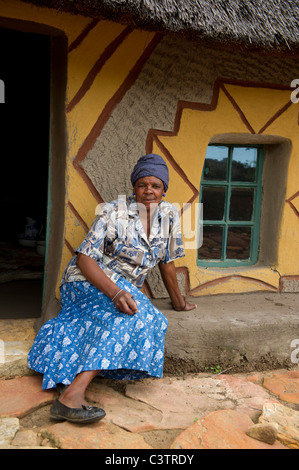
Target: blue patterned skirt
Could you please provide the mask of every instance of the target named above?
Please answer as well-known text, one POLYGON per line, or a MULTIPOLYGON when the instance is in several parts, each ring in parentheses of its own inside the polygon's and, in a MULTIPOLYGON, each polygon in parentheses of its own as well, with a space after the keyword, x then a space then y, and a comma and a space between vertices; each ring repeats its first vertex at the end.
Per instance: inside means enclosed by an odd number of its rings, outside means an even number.
POLYGON ((78 373, 89 370, 98 370, 100 376, 117 379, 134 380, 147 377, 162 377, 163 371, 165 336, 168 324, 166 317, 159 311, 141 291, 122 277, 117 282, 118 286, 132 294, 138 306, 138 312, 133 315, 124 314, 117 310, 110 299, 87 281, 82 281, 66 283, 61 286, 61 299, 62 309, 56 318, 51 319, 42 326, 28 355, 28 368, 43 374, 43 389, 53 388, 59 383, 70 384, 78 373))

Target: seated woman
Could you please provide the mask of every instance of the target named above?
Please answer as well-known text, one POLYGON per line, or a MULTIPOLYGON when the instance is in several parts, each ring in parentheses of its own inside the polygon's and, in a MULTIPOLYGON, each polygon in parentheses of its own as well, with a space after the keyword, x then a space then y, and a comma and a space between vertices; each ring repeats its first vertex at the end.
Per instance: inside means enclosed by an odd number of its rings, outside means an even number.
POLYGON ((165 334, 167 329, 167 319, 140 290, 148 271, 158 264, 164 282, 175 310, 189 310, 196 308, 182 297, 178 286, 174 264, 175 259, 184 255, 179 217, 175 207, 162 199, 168 187, 169 179, 168 168, 162 157, 154 154, 142 156, 135 166, 131 176, 134 193, 128 201, 121 198, 104 205, 94 221, 86 237, 65 269, 61 284, 61 301, 62 309, 56 318, 51 319, 42 326, 28 355, 28 367, 43 374, 43 389, 55 388, 60 383, 68 386, 52 406, 50 414, 53 419, 84 423, 92 422, 102 418, 106 414, 101 408, 89 406, 85 399, 85 391, 92 379, 98 375, 108 378, 134 380, 146 377, 162 377, 163 370, 165 334))

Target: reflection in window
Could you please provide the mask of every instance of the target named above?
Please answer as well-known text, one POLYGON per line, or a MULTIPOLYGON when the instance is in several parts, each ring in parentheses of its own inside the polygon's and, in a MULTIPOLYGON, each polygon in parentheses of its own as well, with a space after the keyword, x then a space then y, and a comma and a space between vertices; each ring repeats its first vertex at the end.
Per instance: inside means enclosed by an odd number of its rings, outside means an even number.
POLYGON ((235 147, 233 150, 232 160, 231 177, 231 181, 249 181, 254 182, 256 173, 257 153, 257 149, 248 147, 235 147))
POLYGON ((201 246, 198 251, 198 257, 202 259, 221 259, 222 249, 223 231, 223 227, 219 226, 210 226, 206 225, 203 229, 203 242, 201 246))
POLYGON ((204 179, 211 180, 226 180, 227 178, 228 149, 227 147, 223 147, 219 146, 217 148, 213 146, 209 146, 206 154, 204 166, 203 175, 204 179))
POLYGON ((229 266, 235 263, 246 265, 255 263, 258 259, 259 226, 262 191, 262 175, 263 151, 260 146, 214 145, 210 145, 207 149, 201 181, 200 201, 203 205, 203 243, 198 252, 198 264, 220 266, 229 266))
POLYGON ((203 212, 203 216, 205 220, 224 220, 225 200, 225 194, 226 188, 224 187, 207 186, 203 188, 202 193, 203 212))
POLYGON ((231 188, 230 202, 229 219, 231 221, 251 221, 253 212, 254 192, 254 188, 231 188))
POLYGON ((227 237, 226 258, 231 259, 247 259, 250 257, 251 235, 251 227, 229 227, 228 230, 227 237))

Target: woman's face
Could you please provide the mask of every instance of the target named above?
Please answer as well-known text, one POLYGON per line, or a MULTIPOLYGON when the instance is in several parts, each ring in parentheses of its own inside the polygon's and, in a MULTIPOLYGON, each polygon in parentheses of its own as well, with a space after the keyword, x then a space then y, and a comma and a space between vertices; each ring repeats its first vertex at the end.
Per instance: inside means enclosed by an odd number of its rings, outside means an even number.
POLYGON ((164 184, 160 179, 153 176, 147 176, 138 179, 135 183, 134 188, 133 187, 136 198, 136 202, 144 204, 147 209, 150 207, 150 204, 159 204, 162 198, 164 191, 164 184))

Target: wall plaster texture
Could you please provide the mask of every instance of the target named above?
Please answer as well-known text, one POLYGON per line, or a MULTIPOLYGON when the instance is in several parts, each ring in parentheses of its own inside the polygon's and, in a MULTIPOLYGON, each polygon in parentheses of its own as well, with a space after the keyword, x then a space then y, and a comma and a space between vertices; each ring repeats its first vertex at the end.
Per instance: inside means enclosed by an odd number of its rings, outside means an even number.
MULTIPOLYGON (((143 68, 137 79, 111 114, 96 142, 81 164, 84 170, 102 197, 106 201, 116 199, 118 195, 130 195, 132 191, 130 176, 133 167, 139 157, 145 154, 145 147, 148 130, 153 129, 172 131, 178 102, 184 100, 193 102, 210 103, 216 78, 234 79, 255 82, 280 84, 289 86, 297 73, 296 63, 292 57, 265 56, 236 50, 215 49, 166 35, 158 45, 143 68)), ((157 268, 146 278, 155 298, 168 297, 157 268)), ((184 293, 185 279, 181 273, 178 278, 181 291, 184 293)))

